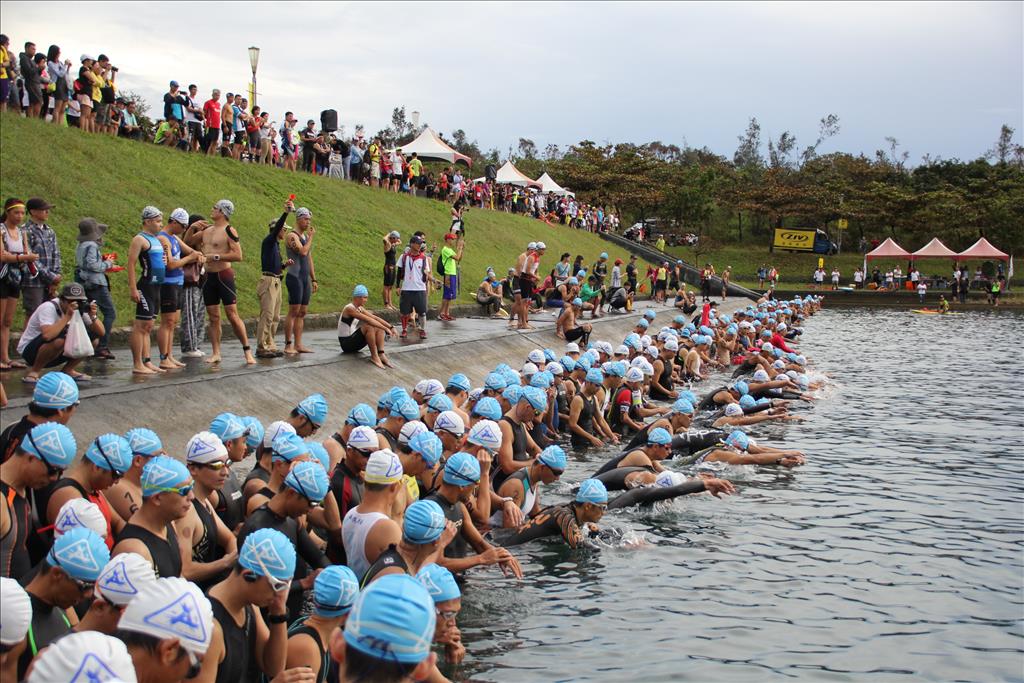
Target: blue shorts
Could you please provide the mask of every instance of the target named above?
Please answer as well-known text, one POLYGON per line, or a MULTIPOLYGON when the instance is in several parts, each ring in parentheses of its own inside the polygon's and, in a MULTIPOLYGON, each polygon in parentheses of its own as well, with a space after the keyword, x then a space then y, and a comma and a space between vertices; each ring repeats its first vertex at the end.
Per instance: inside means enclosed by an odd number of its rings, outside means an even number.
POLYGON ((456 299, 458 288, 457 275, 444 275, 443 300, 452 300, 456 299))

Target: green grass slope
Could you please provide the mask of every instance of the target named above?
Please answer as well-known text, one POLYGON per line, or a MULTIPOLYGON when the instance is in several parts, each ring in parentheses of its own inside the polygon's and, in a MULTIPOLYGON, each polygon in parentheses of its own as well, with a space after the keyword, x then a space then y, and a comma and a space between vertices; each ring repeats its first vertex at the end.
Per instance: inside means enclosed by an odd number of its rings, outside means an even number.
MULTIPOLYGON (((91 135, 7 114, 0 117, 0 198, 42 196, 55 205, 49 222, 59 235, 65 281, 72 280, 78 221, 88 215, 110 226, 103 251, 116 251, 123 266, 129 241, 139 228, 141 208, 156 205, 167 215, 177 206, 206 216, 217 199, 228 198, 237 206, 232 222, 239 230, 245 261, 237 266, 240 312, 248 319, 259 314, 255 291, 260 272, 259 248, 269 221, 278 217, 289 194, 296 194, 296 205, 311 208, 318 229, 314 254, 320 288, 310 306, 312 312, 340 311, 356 283, 367 284, 371 293, 370 306, 380 305, 383 259, 381 237, 394 228, 406 238, 417 230, 424 230, 430 242, 439 244, 450 223, 449 206, 440 202, 387 193, 348 182, 185 153, 150 144, 91 135)), ((604 250, 613 258, 626 256, 625 252, 591 234, 490 210, 472 210, 466 215, 467 237, 460 301, 474 301, 475 290, 489 264, 501 277, 529 241, 542 240, 549 246, 541 270, 551 269, 563 251, 584 255, 588 265, 604 250)), ((127 293, 126 273, 110 274, 120 325, 127 324, 135 314, 127 293)), ((433 293, 431 303, 437 304, 441 294, 433 293)))

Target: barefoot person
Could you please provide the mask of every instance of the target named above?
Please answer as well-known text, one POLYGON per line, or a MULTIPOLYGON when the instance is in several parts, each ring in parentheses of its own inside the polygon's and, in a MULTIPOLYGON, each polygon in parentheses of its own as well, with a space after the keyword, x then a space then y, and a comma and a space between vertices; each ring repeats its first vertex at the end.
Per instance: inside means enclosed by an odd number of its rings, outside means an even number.
POLYGON ((215 364, 221 362, 221 347, 220 306, 222 305, 236 336, 242 344, 247 364, 255 364, 256 360, 251 350, 244 324, 237 311, 237 297, 235 279, 232 263, 242 262, 243 256, 238 234, 228 221, 236 208, 230 200, 222 199, 214 205, 211 216, 212 223, 202 231, 202 251, 205 257, 207 280, 203 288, 204 299, 209 320, 209 333, 213 352, 205 362, 215 364))
POLYGON ((385 261, 384 265, 383 280, 383 300, 385 308, 390 311, 398 311, 392 301, 392 291, 397 279, 397 245, 401 243, 401 237, 399 231, 392 231, 383 238, 383 248, 385 261))
POLYGON ((179 319, 183 296, 184 278, 184 265, 203 261, 202 253, 189 247, 181 238, 189 222, 189 214, 182 208, 177 208, 170 215, 166 228, 158 233, 158 238, 166 253, 166 270, 160 290, 160 325, 157 331, 157 342, 160 355, 160 368, 165 370, 186 367, 173 357, 173 334, 179 319))
POLYGON ((166 274, 167 256, 163 244, 157 236, 163 227, 162 212, 154 206, 146 206, 142 212, 142 229, 132 240, 129 246, 127 265, 130 298, 136 303, 136 314, 130 337, 134 374, 146 375, 165 372, 151 362, 151 333, 160 303, 161 288, 166 274), (141 269, 137 279, 136 272, 137 266, 141 269))
POLYGON ((387 337, 397 336, 397 331, 390 323, 364 308, 368 298, 368 289, 363 285, 357 285, 354 289, 351 302, 344 307, 339 316, 338 329, 339 344, 343 353, 356 353, 368 346, 371 354, 371 361, 379 367, 392 367, 384 351, 384 344, 387 337))
POLYGON ((302 339, 305 318, 311 296, 318 289, 312 252, 315 229, 311 224, 312 213, 307 207, 301 207, 296 210, 296 229, 285 236, 285 243, 289 264, 285 278, 285 282, 288 292, 288 301, 289 307, 285 324, 285 354, 312 353, 312 349, 303 346, 302 339))

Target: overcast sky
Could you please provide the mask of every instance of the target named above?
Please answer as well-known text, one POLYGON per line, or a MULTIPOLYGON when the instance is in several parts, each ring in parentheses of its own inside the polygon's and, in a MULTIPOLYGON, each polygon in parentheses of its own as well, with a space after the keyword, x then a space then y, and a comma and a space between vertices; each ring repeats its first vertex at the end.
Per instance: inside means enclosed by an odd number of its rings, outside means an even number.
POLYGON ((580 140, 683 143, 731 156, 750 116, 757 116, 765 135, 796 134, 799 148, 814 141, 819 119, 830 112, 840 116, 842 132, 821 149, 872 153, 893 135, 915 162, 924 154, 973 159, 991 147, 1002 123, 1024 129, 1022 3, 641 3, 267 3, 84 3, 2 1, 0 26, 18 52, 27 39, 44 49, 55 42, 77 66, 81 53, 106 53, 120 69, 120 86, 138 90, 156 103, 170 79, 198 84, 204 98, 212 87, 233 91, 245 88, 251 76, 246 47, 260 46, 259 101, 278 121, 286 108, 305 119, 328 107, 337 109, 348 131, 361 122, 371 134, 389 123, 392 107, 403 104, 445 135, 461 127, 486 150, 495 146, 504 153, 522 137, 532 138, 541 150, 550 142, 564 147, 580 140))

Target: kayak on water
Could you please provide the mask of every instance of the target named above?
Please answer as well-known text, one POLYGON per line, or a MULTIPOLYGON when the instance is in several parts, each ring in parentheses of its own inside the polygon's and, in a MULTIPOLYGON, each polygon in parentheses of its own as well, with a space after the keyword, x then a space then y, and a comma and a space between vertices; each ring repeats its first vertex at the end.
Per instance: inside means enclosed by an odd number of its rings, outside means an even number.
POLYGON ((958 312, 948 311, 945 313, 937 309, 914 309, 910 312, 918 314, 945 315, 958 315, 963 313, 958 312))

